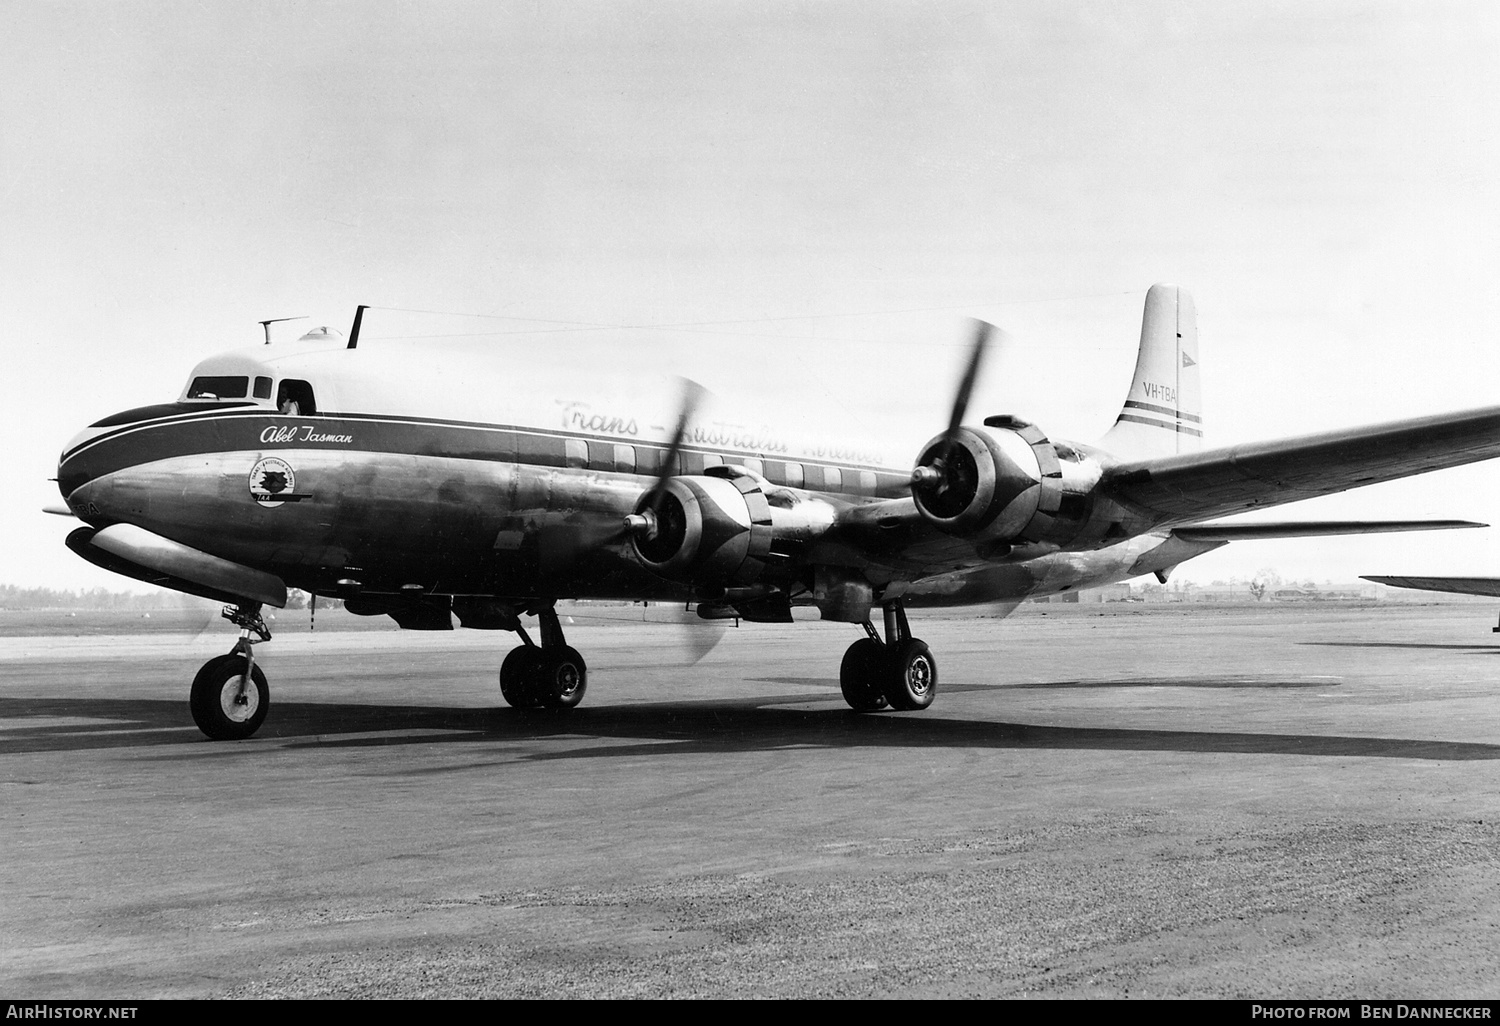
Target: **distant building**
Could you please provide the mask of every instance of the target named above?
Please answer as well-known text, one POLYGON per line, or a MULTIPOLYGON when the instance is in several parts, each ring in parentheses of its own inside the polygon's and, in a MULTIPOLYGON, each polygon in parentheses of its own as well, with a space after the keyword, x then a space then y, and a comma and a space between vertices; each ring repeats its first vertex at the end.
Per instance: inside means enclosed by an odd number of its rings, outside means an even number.
POLYGON ((1092 588, 1076 593, 1076 601, 1081 603, 1092 604, 1111 602, 1129 601, 1132 596, 1132 587, 1127 583, 1118 583, 1092 588))

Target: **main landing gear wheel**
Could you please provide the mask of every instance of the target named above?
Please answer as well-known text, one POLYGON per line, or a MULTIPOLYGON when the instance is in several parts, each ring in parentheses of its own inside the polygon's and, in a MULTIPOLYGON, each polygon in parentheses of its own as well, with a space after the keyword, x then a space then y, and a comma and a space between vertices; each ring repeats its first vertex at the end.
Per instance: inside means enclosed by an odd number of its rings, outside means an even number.
POLYGON ((587 668, 584 659, 575 649, 566 646, 552 652, 538 647, 524 645, 511 651, 503 662, 500 673, 501 692, 506 702, 515 708, 530 708, 571 709, 581 702, 587 687, 587 668))
POLYGON ((864 638, 851 645, 844 655, 840 670, 841 690, 846 701, 854 710, 864 712, 876 711, 885 707, 887 702, 880 680, 881 665, 886 654, 882 642, 869 638, 864 638))
POLYGON ((208 661, 196 675, 190 693, 190 708, 194 721, 202 732, 213 740, 240 740, 252 736, 265 720, 270 703, 266 679, 259 666, 252 666, 248 682, 244 678, 245 658, 237 653, 217 657, 208 661))
POLYGON ((937 673, 935 661, 928 646, 918 639, 908 639, 886 653, 887 662, 883 668, 885 679, 885 696, 893 709, 913 711, 922 710, 931 705, 936 695, 937 673))
POLYGON ((537 696, 544 707, 552 709, 572 709, 580 703, 585 693, 587 668, 582 656, 573 648, 565 646, 558 650, 545 653, 537 673, 537 696))
POLYGON ((840 670, 841 689, 846 701, 854 710, 862 712, 876 711, 886 707, 899 711, 918 711, 928 708, 935 698, 938 678, 935 659, 926 643, 911 636, 904 610, 898 599, 884 605, 885 637, 883 641, 871 623, 863 624, 867 637, 856 642, 846 651, 840 670))
POLYGON ((534 682, 538 679, 542 654, 540 649, 531 645, 523 645, 512 650, 503 661, 499 675, 502 698, 514 708, 534 708, 541 704, 535 694, 534 682))
POLYGON ((578 650, 567 645, 554 607, 547 606, 537 612, 541 635, 541 645, 533 644, 518 619, 514 628, 525 643, 507 654, 500 671, 501 692, 506 702, 516 708, 544 708, 564 710, 576 707, 585 695, 587 684, 587 666, 578 650))

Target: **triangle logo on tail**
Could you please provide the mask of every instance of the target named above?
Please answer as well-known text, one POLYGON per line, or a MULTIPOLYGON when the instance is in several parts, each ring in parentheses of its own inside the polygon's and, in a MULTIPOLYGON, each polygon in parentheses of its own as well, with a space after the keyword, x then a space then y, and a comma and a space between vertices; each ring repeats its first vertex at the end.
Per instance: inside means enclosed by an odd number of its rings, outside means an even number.
POLYGON ((1196 361, 1191 358, 1186 352, 1181 353, 1182 361, 1182 365, 1184 368, 1191 367, 1196 365, 1196 361))

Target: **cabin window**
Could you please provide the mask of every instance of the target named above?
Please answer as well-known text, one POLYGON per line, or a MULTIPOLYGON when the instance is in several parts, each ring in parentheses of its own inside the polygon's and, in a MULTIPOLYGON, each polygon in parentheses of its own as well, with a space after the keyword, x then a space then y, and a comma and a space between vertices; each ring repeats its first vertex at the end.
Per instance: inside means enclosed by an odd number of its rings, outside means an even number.
POLYGON ((874 472, 862 470, 858 472, 858 481, 857 490, 860 494, 869 495, 875 495, 878 487, 877 476, 874 472))
POLYGON ((276 403, 279 411, 289 415, 311 415, 317 412, 311 385, 305 381, 288 379, 282 381, 278 390, 276 403))
POLYGON ((264 400, 271 399, 272 379, 268 376, 256 376, 254 380, 253 396, 257 399, 264 400))
POLYGON ((791 462, 784 463, 785 473, 785 483, 787 487, 800 488, 804 486, 804 473, 802 464, 791 462))
POLYGON ((841 490, 842 486, 842 475, 839 468, 829 467, 824 469, 824 486, 826 490, 833 491, 841 490))
POLYGON ((613 445, 613 454, 614 470, 623 473, 634 473, 636 469, 636 459, 634 446, 628 445, 613 445))
POLYGON ((746 458, 741 462, 745 469, 756 475, 764 476, 764 468, 762 460, 755 458, 746 458))
POLYGON ((588 467, 588 444, 585 440, 577 439, 564 439, 564 464, 569 467, 584 468, 588 467))
POLYGON ((224 399, 245 398, 248 392, 249 381, 247 376, 201 376, 194 379, 186 397, 192 399, 224 399))

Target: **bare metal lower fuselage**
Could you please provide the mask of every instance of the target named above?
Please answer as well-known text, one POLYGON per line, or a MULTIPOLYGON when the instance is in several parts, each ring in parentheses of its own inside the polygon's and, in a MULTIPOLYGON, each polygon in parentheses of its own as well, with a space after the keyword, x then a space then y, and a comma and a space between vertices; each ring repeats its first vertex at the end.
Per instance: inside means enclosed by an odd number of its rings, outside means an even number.
MULTIPOLYGON (((607 469, 617 446, 565 433, 478 425, 420 425, 338 416, 289 418, 267 410, 202 410, 126 423, 83 437, 63 455, 58 483, 73 512, 94 528, 131 523, 196 551, 277 576, 293 588, 338 595, 354 580, 364 595, 445 595, 525 599, 580 598, 689 601, 704 597, 699 584, 662 578, 641 562, 618 526, 650 487, 655 475, 607 469)), ((916 605, 962 605, 1011 601, 1116 581, 1166 568, 1212 547, 1147 535, 1081 552, 1019 553, 1004 563, 959 557, 950 570, 925 571, 851 547, 823 543, 817 561, 823 571, 870 579, 888 596, 916 605)), ((908 472, 893 468, 843 467, 848 491, 806 491, 808 496, 843 509, 904 495, 908 472)), ((771 567, 769 580, 792 595, 793 604, 814 604, 817 584, 804 551, 771 567)), ((754 459, 749 453, 684 453, 704 463, 754 459)), ((647 448, 636 449, 642 464, 651 464, 647 448)))

